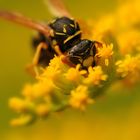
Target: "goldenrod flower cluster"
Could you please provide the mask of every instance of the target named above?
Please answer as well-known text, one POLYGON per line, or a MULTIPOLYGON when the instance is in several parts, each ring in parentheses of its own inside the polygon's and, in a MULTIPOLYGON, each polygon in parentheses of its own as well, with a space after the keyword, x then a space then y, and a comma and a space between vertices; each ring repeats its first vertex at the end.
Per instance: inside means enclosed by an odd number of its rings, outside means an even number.
POLYGON ((101 95, 111 86, 116 82, 125 83, 133 85, 140 82, 140 17, 140 10, 138 6, 140 4, 139 0, 128 1, 120 5, 117 10, 108 15, 101 17, 95 21, 91 20, 87 21, 87 26, 88 24, 91 30, 90 39, 98 41, 102 43, 102 46, 96 48, 97 50, 95 57, 96 62, 96 66, 92 67, 91 66, 86 70, 82 70, 80 63, 74 67, 70 67, 62 62, 62 57, 54 56, 50 63, 46 68, 38 67, 38 73, 36 76, 36 82, 32 84, 30 83, 26 84, 23 89, 21 98, 15 97, 11 98, 9 102, 9 107, 19 114, 19 117, 12 120, 11 124, 15 126, 28 124, 34 121, 39 118, 45 118, 55 112, 62 111, 67 108, 72 108, 84 111, 89 104, 93 104, 99 95, 101 95))

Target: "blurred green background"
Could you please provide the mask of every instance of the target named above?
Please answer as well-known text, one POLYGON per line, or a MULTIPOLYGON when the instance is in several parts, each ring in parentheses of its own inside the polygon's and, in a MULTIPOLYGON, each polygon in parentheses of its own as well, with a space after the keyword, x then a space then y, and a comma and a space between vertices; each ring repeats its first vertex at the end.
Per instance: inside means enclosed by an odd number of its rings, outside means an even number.
MULTIPOLYGON (((78 112, 79 111, 68 110, 60 114, 55 114, 54 116, 50 116, 47 120, 43 121, 39 121, 33 125, 15 128, 12 128, 9 124, 10 119, 16 115, 8 108, 8 101, 10 97, 15 96, 20 96, 20 92, 24 84, 27 82, 33 81, 33 78, 25 72, 25 65, 32 61, 32 53, 30 45, 31 38, 34 33, 30 30, 25 28, 6 21, 0 20, 0 111, 0 139, 3 140, 46 140, 44 139, 53 140, 69 140, 73 139, 78 140, 89 140, 93 139, 100 140, 123 140, 127 139, 134 140, 140 140, 140 133, 139 135, 140 128, 140 109, 139 105, 140 105, 139 87, 137 86, 129 91, 129 89, 121 90, 116 92, 112 94, 108 93, 106 96, 99 100, 96 104, 92 106, 84 113, 78 112)), ((115 0, 97 0, 99 1, 91 0, 82 1, 80 0, 64 0, 67 6, 75 17, 86 19, 91 18, 96 19, 105 14, 110 13, 116 9, 118 2, 115 0)), ((8 10, 13 11, 18 11, 34 19, 39 20, 49 20, 53 17, 49 12, 46 6, 44 5, 43 0, 0 0, 0 9, 8 10)))

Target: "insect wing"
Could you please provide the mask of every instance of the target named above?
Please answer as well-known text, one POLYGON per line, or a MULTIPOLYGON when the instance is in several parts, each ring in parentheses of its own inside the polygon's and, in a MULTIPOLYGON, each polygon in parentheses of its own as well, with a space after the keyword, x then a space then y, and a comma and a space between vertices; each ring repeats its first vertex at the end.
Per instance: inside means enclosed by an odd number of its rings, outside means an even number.
POLYGON ((50 28, 46 25, 44 25, 38 22, 34 21, 31 19, 26 17, 21 14, 15 12, 1 11, 0 12, 0 18, 1 18, 17 23, 29 28, 36 30, 46 35, 47 36, 51 35, 50 34, 50 28))
POLYGON ((45 3, 49 9, 51 13, 55 16, 60 17, 61 16, 72 17, 69 11, 66 7, 63 2, 63 0, 44 0, 45 3))

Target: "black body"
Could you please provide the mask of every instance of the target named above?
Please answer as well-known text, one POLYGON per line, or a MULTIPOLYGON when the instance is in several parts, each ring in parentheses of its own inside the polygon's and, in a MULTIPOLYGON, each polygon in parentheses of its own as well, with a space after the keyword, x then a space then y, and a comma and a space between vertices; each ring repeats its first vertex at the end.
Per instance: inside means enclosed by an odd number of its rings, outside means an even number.
POLYGON ((39 32, 38 37, 33 38, 33 39, 32 43, 34 48, 36 49, 39 43, 43 42, 47 44, 48 46, 48 50, 42 49, 39 60, 39 64, 48 65, 50 61, 54 56, 56 54, 54 50, 53 51, 53 46, 57 45, 59 46, 61 51, 66 54, 66 55, 73 64, 75 64, 75 65, 80 63, 83 69, 87 69, 87 67, 91 66, 95 66, 95 62, 94 57, 96 53, 96 49, 95 44, 94 42, 86 39, 82 40, 81 39, 81 33, 80 28, 77 22, 74 20, 67 17, 60 17, 62 18, 58 18, 49 24, 49 25, 53 31, 53 33, 50 37, 46 38, 45 35, 44 35, 40 33, 39 32))
POLYGON ((32 47, 36 49, 39 44, 39 43, 43 42, 47 44, 49 47, 47 52, 45 49, 42 49, 39 60, 39 64, 48 65, 51 58, 52 59, 54 56, 55 52, 52 48, 53 45, 58 45, 63 53, 67 52, 67 51, 81 40, 81 35, 80 28, 77 22, 74 20, 67 17, 62 17, 54 20, 53 22, 49 23, 49 25, 53 31, 53 35, 47 38, 46 37, 44 34, 40 33, 32 39, 32 47), (67 41, 65 40, 68 39, 67 41))

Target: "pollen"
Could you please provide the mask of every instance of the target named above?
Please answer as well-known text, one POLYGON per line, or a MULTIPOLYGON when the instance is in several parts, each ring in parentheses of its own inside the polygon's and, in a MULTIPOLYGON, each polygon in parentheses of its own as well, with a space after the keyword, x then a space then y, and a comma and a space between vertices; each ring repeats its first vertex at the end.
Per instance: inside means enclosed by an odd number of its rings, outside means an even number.
POLYGON ((88 73, 89 71, 88 77, 84 79, 84 82, 85 84, 97 86, 98 85, 99 86, 100 85, 102 81, 106 81, 107 79, 107 75, 105 74, 104 73, 101 67, 99 66, 97 66, 93 68, 91 67, 88 68, 88 73))
POLYGON ((83 111, 85 110, 87 104, 91 104, 95 101, 89 97, 89 92, 87 86, 81 85, 80 84, 77 88, 71 91, 71 96, 69 102, 70 105, 74 108, 79 109, 83 111))

